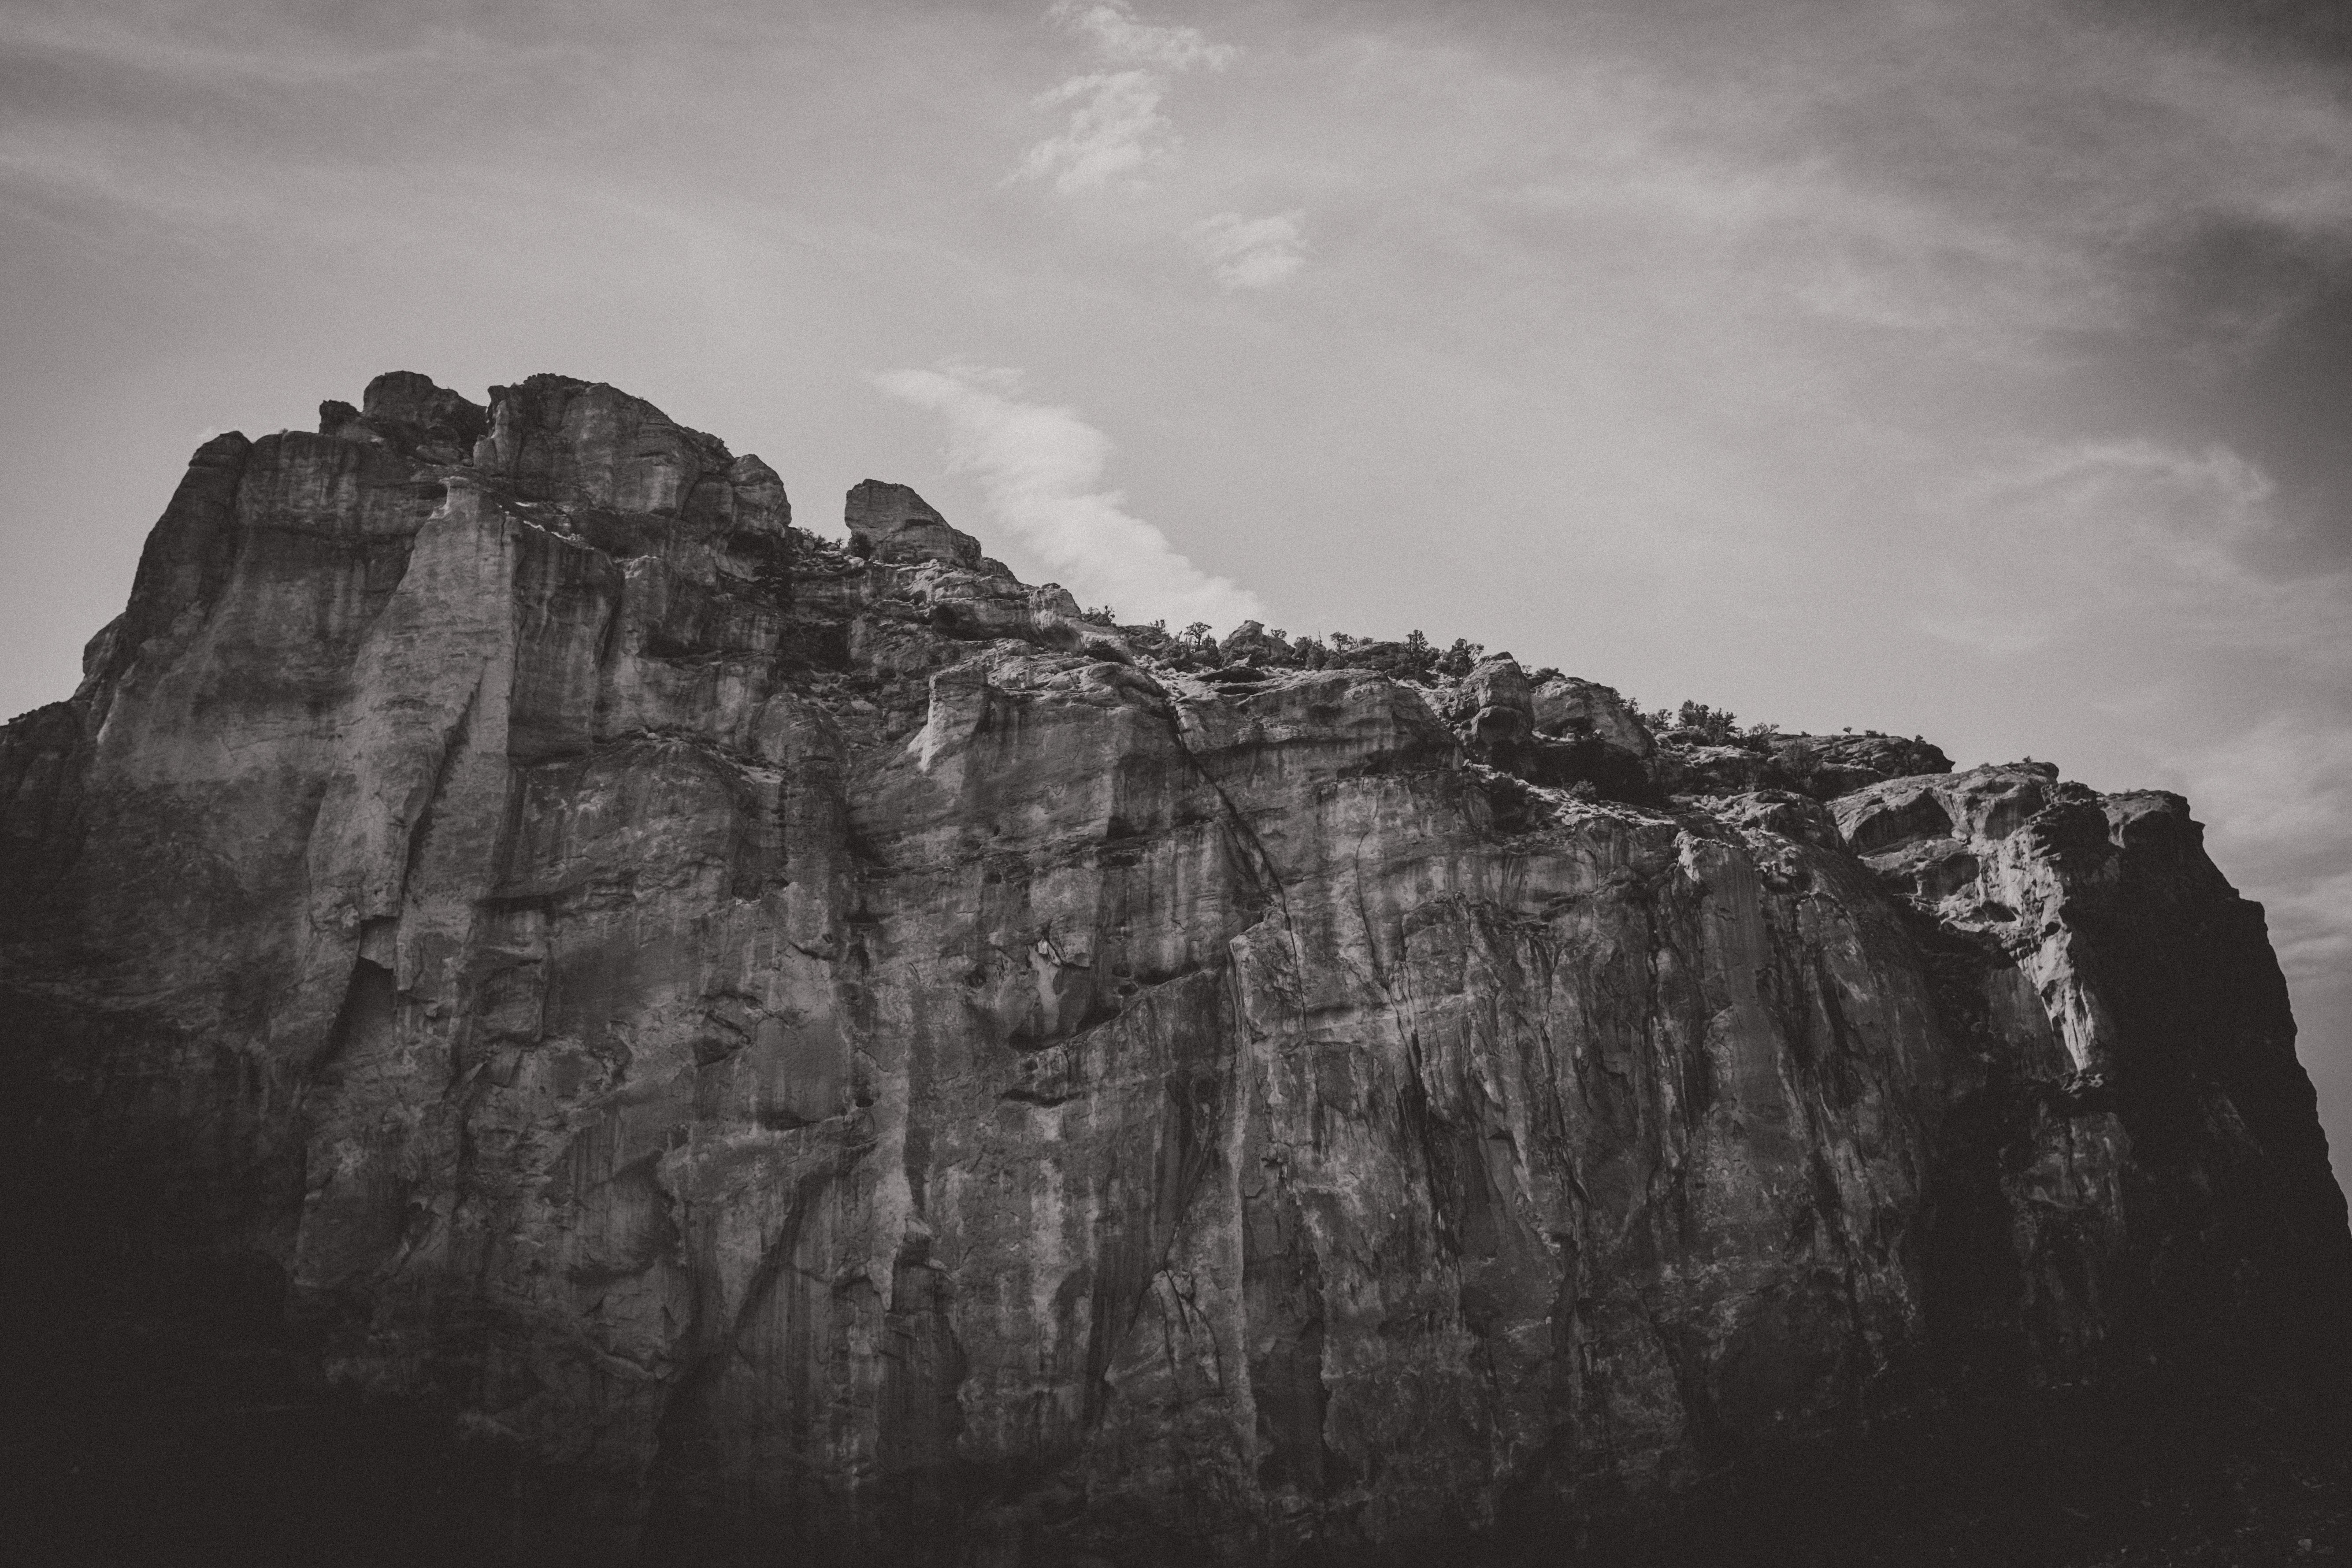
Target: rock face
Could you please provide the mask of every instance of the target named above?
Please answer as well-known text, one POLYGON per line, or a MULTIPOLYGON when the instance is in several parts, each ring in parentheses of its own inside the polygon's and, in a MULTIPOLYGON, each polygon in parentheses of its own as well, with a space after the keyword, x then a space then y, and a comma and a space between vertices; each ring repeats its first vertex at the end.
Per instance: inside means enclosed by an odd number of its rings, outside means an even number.
POLYGON ((52 1245, 140 1264, 159 1321, 259 1279, 321 1377, 420 1410, 541 1476, 533 1530, 573 1561, 835 1560, 950 1563, 1264 1562, 1414 1552, 1512 1525, 1606 1518, 1759 1454, 1987 1383, 2060 1384, 2215 1356, 2253 1370, 2332 1347, 2352 1250, 2261 913, 2221 879, 2177 796, 2098 796, 2034 764, 1897 776, 1933 748, 1661 744, 1611 689, 1493 660, 1427 687, 1345 668, 1190 675, 1157 666, 1056 590, 1023 586, 903 486, 852 490, 850 556, 794 534, 775 474, 608 386, 539 375, 476 404, 400 374, 300 433, 200 448, 75 697, 17 719, 0 740, 0 1012, 11 1182, 72 1216, 52 1245))

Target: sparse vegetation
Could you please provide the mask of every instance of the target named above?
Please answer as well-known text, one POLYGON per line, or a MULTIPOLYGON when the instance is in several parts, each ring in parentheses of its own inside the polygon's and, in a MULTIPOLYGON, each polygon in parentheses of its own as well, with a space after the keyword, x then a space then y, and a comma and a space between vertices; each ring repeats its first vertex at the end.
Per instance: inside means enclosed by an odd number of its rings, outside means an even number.
MULTIPOLYGON (((1196 674, 1237 667, 1267 669, 1360 668, 1423 685, 1466 678, 1487 654, 1486 645, 1458 637, 1442 649, 1418 627, 1397 640, 1369 637, 1337 630, 1320 637, 1245 622, 1218 639, 1206 622, 1196 621, 1176 632, 1162 620, 1118 627, 1135 649, 1165 668, 1196 674)), ((1781 732, 1769 721, 1743 728, 1733 711, 1694 700, 1646 711, 1627 698, 1627 706, 1654 733, 1707 745, 1742 745, 1769 754, 1781 732)), ((1539 686, 1564 674, 1556 665, 1528 670, 1530 684, 1539 686)), ((1087 619, 1104 621, 1109 610, 1087 611, 1087 619)))
POLYGON ((1458 679, 1468 674, 1476 665, 1485 649, 1485 645, 1456 638, 1446 652, 1437 658, 1435 668, 1439 673, 1458 679))
POLYGON ((1731 710, 1717 710, 1705 703, 1686 700, 1676 709, 1661 708, 1640 715, 1644 724, 1656 734, 1673 734, 1707 745, 1727 745, 1738 743, 1744 733, 1731 710))

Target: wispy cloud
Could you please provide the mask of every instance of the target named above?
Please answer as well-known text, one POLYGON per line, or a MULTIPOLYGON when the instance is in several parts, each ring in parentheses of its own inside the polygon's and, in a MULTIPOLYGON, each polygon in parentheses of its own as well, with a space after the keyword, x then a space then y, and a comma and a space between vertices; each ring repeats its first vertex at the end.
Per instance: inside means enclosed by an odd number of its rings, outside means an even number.
POLYGON ((1220 70, 1238 54, 1231 46, 1212 43, 1196 28, 1139 23, 1123 0, 1100 0, 1085 5, 1062 0, 1048 13, 1050 19, 1091 39, 1101 62, 1112 68, 1075 76, 1034 100, 1040 110, 1072 105, 1065 132, 1031 146, 1015 178, 1051 179, 1056 191, 1066 195, 1103 189, 1118 181, 1135 184, 1141 171, 1171 159, 1178 143, 1171 122, 1160 110, 1173 75, 1196 68, 1220 70))
POLYGON ((1145 64, 1177 72, 1196 66, 1215 69, 1229 64, 1239 52, 1232 46, 1212 43, 1195 27, 1138 23, 1125 0, 1097 0, 1091 4, 1078 4, 1072 0, 1058 0, 1047 15, 1059 25, 1091 36, 1104 58, 1113 62, 1145 64))
POLYGON ((2181 768, 2200 817, 2210 824, 2216 858, 2261 885, 2282 966, 2297 984, 2339 974, 2352 953, 2352 732, 2338 713, 2309 710, 2275 714, 2245 732, 2184 757, 2181 768))
POLYGON ((1305 263, 1304 211, 1294 212, 1251 219, 1234 212, 1221 213, 1192 227, 1189 237, 1194 248, 1226 289, 1266 289, 1294 275, 1305 263))
POLYGON ((1169 158, 1174 139, 1170 121, 1158 110, 1165 93, 1165 79, 1151 70, 1129 70, 1076 77, 1034 100, 1043 110, 1076 100, 1066 132, 1034 144, 1026 153, 1019 174, 1031 178, 1051 177, 1056 191, 1068 195, 1100 189, 1169 158))
POLYGON ((1125 616, 1165 618, 1179 625, 1200 619, 1223 628, 1265 613, 1257 596, 1225 578, 1202 573, 1173 547, 1160 529, 1129 513, 1122 492, 1101 488, 1111 449, 1110 440, 1068 408, 1022 400, 1018 373, 950 363, 937 370, 901 370, 876 377, 884 391, 944 416, 949 425, 948 458, 951 468, 976 475, 991 512, 1044 568, 1088 605, 1109 604, 1125 616))
POLYGON ((1930 635, 1996 654, 2025 651, 2073 637, 2135 640, 2155 634, 2173 652, 2189 647, 2262 656, 2328 679, 2352 678, 2352 645, 2337 634, 2335 609, 2350 585, 2343 573, 2279 578, 2251 564, 2284 530, 2266 473, 2219 442, 2193 450, 2137 437, 2020 445, 1996 459, 1948 499, 1948 532, 1962 541, 1971 565, 1945 565, 1940 574, 1944 604, 1919 623, 1930 635))

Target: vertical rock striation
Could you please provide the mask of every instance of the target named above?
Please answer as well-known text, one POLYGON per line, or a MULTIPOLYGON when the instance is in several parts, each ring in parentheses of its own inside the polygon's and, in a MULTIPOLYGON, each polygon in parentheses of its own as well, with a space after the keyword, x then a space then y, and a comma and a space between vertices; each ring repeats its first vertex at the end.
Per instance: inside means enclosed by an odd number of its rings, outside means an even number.
POLYGON ((75 697, 17 719, 0 739, 0 1012, 11 1177, 69 1272, 136 1261, 124 1310, 159 1321, 233 1299, 290 1320, 321 1377, 420 1410, 542 1478, 533 1536, 581 1559, 848 1558, 913 1563, 1239 1562, 1412 1551, 1522 1523, 1611 1518, 1755 1456, 1990 1385, 2054 1384, 2221 1357, 2247 1373, 2332 1347, 2352 1251, 2261 914, 2215 872, 2178 796, 2098 796, 2032 764, 1954 773, 1924 744, 1788 738, 1747 751, 1655 740, 1610 689, 1489 660, 1450 680, 1248 664, 1193 677, 1004 570, 904 486, 852 490, 848 556, 796 535, 775 474, 608 386, 539 375, 475 404, 399 373, 301 433, 200 448, 75 697))

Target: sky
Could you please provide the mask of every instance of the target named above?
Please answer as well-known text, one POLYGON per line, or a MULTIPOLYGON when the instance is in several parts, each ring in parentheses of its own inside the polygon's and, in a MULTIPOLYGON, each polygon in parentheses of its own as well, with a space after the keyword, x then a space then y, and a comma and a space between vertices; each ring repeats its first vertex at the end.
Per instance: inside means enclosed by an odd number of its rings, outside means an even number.
POLYGON ((2097 787, 2186 793, 2225 874, 2267 907, 2334 1145, 2352 1151, 2352 7, 2269 0, 1851 0, 1071 4, 509 3, 0 2, 0 712, 69 693, 82 642, 121 609, 142 540, 195 445, 216 431, 301 428, 383 370, 417 369, 470 395, 542 370, 614 383, 775 466, 804 525, 838 534, 842 492, 867 476, 911 484, 1018 571, 1134 618, 1472 640, 1615 685, 1649 707, 1693 698, 1791 729, 1874 728, 1936 740, 1962 765, 2033 756, 2097 787))

